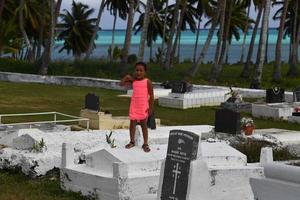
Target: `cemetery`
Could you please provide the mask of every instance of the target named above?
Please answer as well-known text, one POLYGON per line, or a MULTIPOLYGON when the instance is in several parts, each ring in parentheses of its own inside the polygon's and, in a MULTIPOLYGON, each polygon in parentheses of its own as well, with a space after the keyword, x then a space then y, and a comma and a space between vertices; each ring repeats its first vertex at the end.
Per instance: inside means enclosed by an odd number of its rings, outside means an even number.
MULTIPOLYGON (((227 200, 282 199, 279 193, 288 193, 288 199, 294 200, 300 193, 299 180, 295 174, 300 173, 300 168, 288 165, 294 162, 287 160, 279 162, 273 160, 272 148, 263 148, 260 153, 260 161, 253 163, 248 162, 247 155, 234 148, 233 143, 239 143, 240 139, 251 141, 266 141, 275 146, 287 148, 289 152, 299 158, 300 154, 300 132, 274 128, 262 129, 254 129, 248 134, 245 127, 253 125, 253 121, 245 119, 245 113, 254 117, 264 117, 289 120, 293 117, 298 118, 298 102, 256 102, 252 103, 244 102, 241 95, 233 88, 225 89, 195 85, 187 90, 168 89, 157 87, 158 106, 161 106, 161 98, 188 99, 191 107, 195 99, 205 97, 202 106, 215 106, 214 125, 164 125, 160 119, 155 119, 157 127, 149 130, 149 144, 152 152, 146 153, 141 149, 143 143, 142 130, 140 126, 136 126, 135 147, 129 150, 124 147, 128 142, 128 131, 129 121, 128 117, 114 115, 102 110, 101 97, 90 93, 85 96, 84 105, 76 118, 76 122, 71 126, 61 124, 58 119, 45 123, 23 123, 0 124, 0 169, 20 168, 23 173, 32 177, 44 176, 48 172, 54 168, 59 168, 61 188, 67 191, 79 192, 83 195, 102 200, 135 199, 139 200, 178 199, 196 200, 201 199, 227 200), (76 126, 81 127, 80 131, 72 131, 72 126, 76 126), (257 115, 257 110, 266 115, 257 115), (271 108, 277 111, 266 111, 271 108), (280 186, 281 190, 273 189, 280 186)), ((129 90, 126 95, 132 95, 129 90)))

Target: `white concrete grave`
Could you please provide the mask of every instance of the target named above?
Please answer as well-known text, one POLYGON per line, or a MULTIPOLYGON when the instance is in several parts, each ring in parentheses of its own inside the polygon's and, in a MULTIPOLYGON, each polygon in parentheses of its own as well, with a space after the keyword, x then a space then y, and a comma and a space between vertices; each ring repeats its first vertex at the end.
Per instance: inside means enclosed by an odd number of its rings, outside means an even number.
POLYGON ((14 138, 12 144, 13 148, 21 150, 31 150, 36 143, 40 142, 43 138, 43 132, 38 129, 20 129, 18 133, 16 138, 14 138))
POLYGON ((298 131, 287 130, 281 129, 276 129, 272 128, 274 129, 256 129, 251 137, 258 140, 262 140, 286 147, 287 147, 289 151, 298 155, 299 157, 300 153, 300 132, 298 131))
POLYGON ((269 104, 252 104, 252 115, 255 117, 271 118, 277 120, 287 120, 289 116, 292 116, 292 113, 294 109, 294 103, 273 103, 269 104))
POLYGON ((260 200, 298 200, 300 196, 300 167, 283 164, 274 163, 269 159, 273 158, 269 155, 268 161, 263 164, 265 178, 250 178, 250 184, 252 188, 254 195, 255 199, 260 200))
POLYGON ((214 106, 219 105, 227 100, 226 94, 229 92, 229 89, 221 89, 202 87, 204 88, 196 88, 191 92, 181 94, 179 93, 170 93, 169 96, 159 98, 159 105, 165 107, 178 108, 180 109, 195 108, 203 106, 214 106))

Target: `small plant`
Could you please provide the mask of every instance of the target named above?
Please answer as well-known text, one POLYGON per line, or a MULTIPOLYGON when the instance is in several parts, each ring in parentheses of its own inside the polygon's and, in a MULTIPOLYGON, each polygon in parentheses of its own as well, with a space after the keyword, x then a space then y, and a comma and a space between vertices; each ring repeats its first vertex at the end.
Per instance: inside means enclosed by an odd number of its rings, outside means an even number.
POLYGON ((248 118, 244 117, 241 119, 241 126, 244 127, 253 127, 254 126, 254 122, 252 118, 248 118))
POLYGON ((106 133, 106 141, 110 146, 111 148, 115 148, 116 147, 115 143, 115 139, 110 138, 112 137, 112 135, 113 131, 112 130, 108 136, 106 133))
POLYGON ((42 137, 41 141, 35 143, 32 148, 32 151, 37 152, 42 152, 47 149, 47 147, 45 142, 42 137))

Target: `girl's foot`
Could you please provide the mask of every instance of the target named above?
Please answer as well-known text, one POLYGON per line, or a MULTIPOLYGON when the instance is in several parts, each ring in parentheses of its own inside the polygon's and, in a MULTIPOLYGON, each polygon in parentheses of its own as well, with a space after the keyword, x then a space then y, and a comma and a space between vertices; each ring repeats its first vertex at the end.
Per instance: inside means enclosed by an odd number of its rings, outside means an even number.
POLYGON ((127 149, 129 149, 135 146, 135 142, 129 141, 131 142, 124 147, 127 149))
POLYGON ((150 149, 148 144, 144 144, 143 143, 142 148, 144 151, 145 152, 150 152, 152 150, 150 149))

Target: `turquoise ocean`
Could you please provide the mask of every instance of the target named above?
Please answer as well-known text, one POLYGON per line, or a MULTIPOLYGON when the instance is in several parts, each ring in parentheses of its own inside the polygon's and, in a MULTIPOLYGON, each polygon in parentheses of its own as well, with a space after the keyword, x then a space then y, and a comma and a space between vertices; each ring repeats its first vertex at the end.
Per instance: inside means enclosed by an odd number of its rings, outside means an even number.
MULTIPOLYGON (((107 58, 108 56, 107 50, 111 44, 112 38, 112 30, 104 30, 98 32, 98 37, 96 41, 96 49, 94 49, 92 56, 94 58, 107 58)), ((181 36, 180 57, 180 61, 188 60, 192 60, 193 56, 194 47, 196 39, 196 35, 190 31, 184 31, 181 36)), ((240 37, 242 37, 238 40, 233 39, 232 43, 229 49, 228 59, 229 63, 237 63, 240 59, 241 53, 242 51, 243 35, 241 32, 240 37)), ((275 56, 275 47, 276 45, 278 32, 277 29, 269 29, 268 40, 268 62, 273 61, 275 56)), ((58 50, 62 47, 63 41, 56 41, 54 49, 53 58, 55 60, 68 60, 73 59, 72 53, 68 55, 65 50, 59 54, 58 50)), ((217 35, 216 31, 205 59, 204 62, 208 62, 213 61, 215 52, 215 48, 217 43, 217 35)), ((132 35, 130 54, 137 54, 139 49, 140 38, 140 34, 132 35)), ((283 40, 282 51, 282 61, 288 61, 290 38, 286 36, 283 40)), ((115 30, 115 45, 121 48, 123 47, 125 36, 125 30, 115 30)), ((208 32, 207 28, 200 31, 197 56, 202 48, 205 42, 207 37, 208 32)), ((252 34, 252 30, 250 30, 247 35, 246 40, 245 57, 246 57, 248 49, 252 34)), ((256 38, 254 53, 252 59, 255 60, 258 45, 259 41, 259 37, 260 31, 258 31, 256 38)), ((161 38, 158 38, 156 42, 153 45, 153 58, 161 42, 161 38)), ((146 47, 145 54, 145 59, 148 60, 150 53, 150 49, 146 47)))

